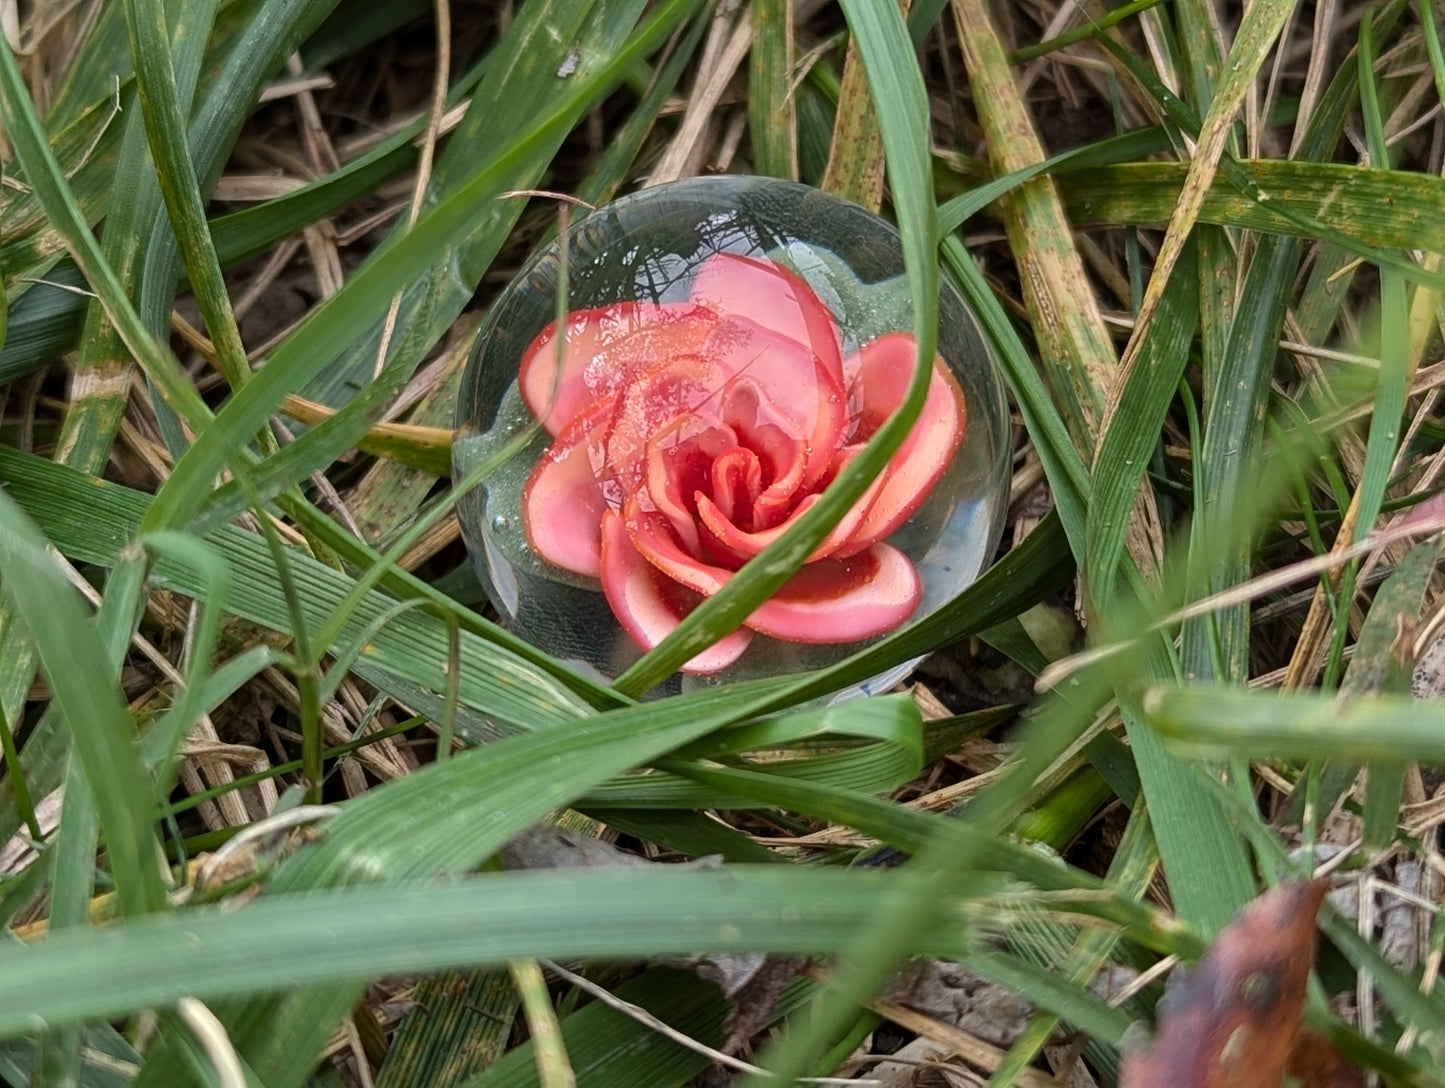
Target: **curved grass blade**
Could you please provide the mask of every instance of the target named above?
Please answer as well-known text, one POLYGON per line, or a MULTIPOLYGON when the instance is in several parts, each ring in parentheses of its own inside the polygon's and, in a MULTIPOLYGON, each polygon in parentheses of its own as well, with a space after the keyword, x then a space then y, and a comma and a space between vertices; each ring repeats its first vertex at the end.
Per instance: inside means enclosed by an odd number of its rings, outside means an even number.
MULTIPOLYGON (((897 788, 915 777, 923 768, 922 723, 917 706, 908 696, 887 696, 871 699, 848 700, 834 707, 724 730, 678 752, 678 758, 733 760, 751 750, 766 749, 766 759, 741 762, 756 769, 759 773, 873 794, 897 788), (809 755, 809 749, 821 745, 830 750, 809 755)), ((734 795, 718 796, 714 791, 661 769, 645 775, 622 777, 594 788, 578 803, 586 807, 706 809, 751 807, 751 803, 734 795)))
MULTIPOLYGON (((889 179, 903 241, 909 289, 914 299, 919 358, 909 398, 859 458, 870 475, 882 467, 890 448, 877 449, 876 465, 871 462, 875 444, 896 428, 900 440, 916 412, 909 402, 920 397, 936 338, 938 224, 932 188, 927 96, 907 28, 897 8, 886 0, 843 0, 843 10, 864 62, 883 139, 889 179)), ((806 1026, 798 1022, 762 1063, 785 1082, 797 1077, 833 1042, 868 994, 874 990, 906 951, 903 933, 911 926, 925 927, 936 917, 934 903, 915 880, 903 880, 878 906, 872 925, 849 942, 847 968, 817 1003, 806 1026)), ((829 494, 807 517, 821 514, 835 497, 829 494)), ((684 622, 693 621, 718 598, 712 598, 684 622)), ((835 521, 846 505, 839 501, 837 511, 828 511, 835 521)), ((795 557, 800 564, 810 549, 803 549, 795 557)), ((801 524, 787 535, 805 531, 801 524)), ((851 502, 846 493, 835 498, 851 502)), ((825 526, 815 533, 821 540, 825 526)))
MULTIPOLYGON (((251 16, 238 28, 218 57, 220 67, 213 81, 207 83, 190 119, 188 141, 200 193, 211 193, 263 86, 277 74, 289 56, 309 38, 337 6, 337 0, 261 0, 251 16)), ((165 209, 155 206, 147 248, 149 269, 136 300, 136 308, 150 328, 160 333, 169 329, 169 316, 183 264, 165 209)))
POLYGON ((933 199, 926 102, 922 79, 896 10, 883 14, 876 6, 860 0, 843 6, 863 56, 882 130, 905 259, 905 277, 914 306, 917 365, 904 401, 818 501, 780 538, 736 572, 718 593, 704 600, 667 637, 619 677, 614 686, 624 693, 638 695, 665 679, 696 654, 742 624, 748 615, 787 581, 870 484, 903 441, 923 406, 937 340, 938 275, 936 210, 933 199))
MULTIPOLYGON (((650 1088, 684 1088, 713 1063, 705 1056, 686 1048, 600 1002, 593 1002, 561 1020, 564 1042, 580 1084, 593 1088, 631 1088, 644 1083, 650 1088)), ((613 991, 618 998, 645 1009, 687 1037, 720 1048, 727 1038, 723 1023, 730 1009, 715 985, 669 968, 651 968, 638 978, 630 980, 613 991)), ((531 1043, 514 1048, 481 1074, 465 1082, 464 1088, 540 1088, 531 1043)), ((785 990, 775 1009, 776 1017, 786 1015, 808 999, 816 984, 799 979, 785 990)))
MULTIPOLYGON (((359 797, 327 825, 325 839, 279 866, 270 885, 273 892, 312 890, 342 883, 372 882, 383 876, 388 882, 432 884, 438 874, 463 872, 475 867, 549 810, 567 806, 593 785, 623 771, 655 761, 661 755, 752 713, 761 699, 758 690, 744 686, 625 708, 556 729, 510 738, 459 754, 359 797), (419 826, 416 813, 423 810, 432 815, 419 826)), ((254 1001, 228 1015, 234 1041, 269 1084, 293 1084, 306 1070, 296 1066, 295 1054, 308 1063, 360 991, 353 986, 333 984, 296 989, 277 1001, 254 1001)), ((162 1065, 151 1075, 162 1080, 162 1065)))
MULTIPOLYGON (((0 479, 6 480, 6 493, 40 521, 61 552, 81 561, 109 566, 138 532, 148 497, 97 481, 38 459, 0 448, 0 479)), ((461 689, 463 700, 493 722, 494 735, 566 722, 592 712, 589 704, 519 652, 543 661, 537 651, 504 632, 487 627, 488 639, 468 630, 461 635, 461 689)), ((396 683, 397 699, 407 706, 410 685, 423 684, 438 692, 446 690, 450 640, 446 621, 416 608, 396 618, 367 643, 356 671, 386 690, 396 683)), ((225 527, 206 538, 227 565, 235 591, 228 606, 238 615, 282 633, 291 631, 291 613, 280 589, 274 560, 265 543, 255 535, 225 527)), ((299 552, 288 558, 307 624, 314 629, 354 587, 355 580, 299 552)), ((162 560, 151 573, 155 583, 204 601, 208 586, 187 567, 162 560)), ((373 619, 395 604, 395 598, 373 590, 352 615, 341 640, 355 639, 373 619)))
MULTIPOLYGON (((567 90, 545 114, 496 155, 489 166, 477 172, 431 207, 407 233, 384 244, 338 293, 321 305, 273 354, 264 368, 231 398, 177 464, 144 519, 145 530, 182 525, 195 515, 206 499, 211 481, 225 462, 228 452, 244 445, 279 405, 283 396, 304 385, 334 361, 350 342, 359 314, 382 315, 395 292, 432 266, 434 258, 487 213, 487 206, 511 171, 557 134, 566 130, 583 107, 640 59, 652 51, 690 7, 690 0, 672 0, 662 6, 608 62, 567 90)), ((342 450, 352 445, 369 424, 339 415, 306 435, 315 443, 339 443, 342 450), (342 422, 350 424, 357 433, 342 430, 342 422)), ((282 477, 259 489, 266 498, 295 481, 282 477)), ((296 466, 303 476, 316 465, 296 466)))
MULTIPOLYGON (((131 371, 134 364, 100 300, 92 298, 87 305, 70 407, 65 417, 57 459, 83 472, 98 472, 107 460, 123 415, 131 371)), ((143 108, 127 112, 107 213, 101 252, 133 298, 146 274, 144 243, 161 200, 157 169, 147 139, 144 114, 154 109, 148 100, 143 108)), ((211 33, 216 4, 209 1, 188 7, 185 18, 171 19, 162 9, 157 34, 170 78, 170 98, 174 108, 189 107, 211 33), (175 38, 172 70, 172 32, 175 38)), ((171 15, 178 15, 180 5, 173 2, 171 15)), ((143 97, 138 91, 132 98, 133 103, 143 97)), ((85 296, 67 296, 79 303, 85 296)))
POLYGON ((1151 947, 1195 959, 1206 944, 1188 925, 1160 916, 1151 908, 1114 890, 1095 877, 1061 863, 1010 835, 989 835, 967 820, 927 813, 841 788, 821 786, 813 783, 781 781, 752 770, 676 760, 668 762, 673 768, 721 792, 730 792, 834 824, 849 826, 909 853, 920 853, 939 846, 970 857, 971 894, 983 894, 985 884, 997 887, 1006 880, 1026 882, 1042 892, 1078 893, 1078 907, 1127 928, 1136 937, 1148 931, 1160 939, 1151 947))
MULTIPOLYGON (((118 330, 118 337, 194 426, 210 414, 172 354, 145 332, 120 281, 90 231, 74 193, 46 139, 8 46, 0 51, 0 112, 35 198, 46 213, 51 229, 62 237, 92 288, 101 296, 118 330)), ((99 366, 99 380, 88 384, 92 394, 79 397, 62 435, 61 456, 73 458, 85 468, 98 468, 107 454, 114 429, 118 424, 123 394, 114 386, 121 380, 129 364, 112 357, 99 366)), ((0 639, 3 643, 5 670, 0 682, 0 704, 13 716, 32 674, 33 661, 13 625, 0 617, 0 639)), ((122 250, 127 236, 124 222, 118 224, 110 245, 122 250)), ((98 376, 88 359, 81 362, 90 379, 98 376)), ((187 56, 199 64, 194 37, 187 56)), ((127 140, 139 152, 139 136, 127 140)))
MULTIPOLYGON (((216 350, 218 366, 233 388, 240 387, 251 374, 206 218, 203 200, 186 138, 182 94, 172 62, 168 15, 163 0, 124 0, 141 107, 161 192, 199 309, 216 350)), ((186 15, 207 30, 215 9, 213 0, 210 6, 192 3, 186 6, 186 15)))
MULTIPOLYGON (((1067 174, 1077 172, 1088 178, 1099 168, 1167 150, 1170 145, 1163 128, 1154 127, 1135 131, 1067 150, 983 183, 947 201, 938 208, 940 234, 950 234, 986 207, 1024 183, 1044 173, 1067 174)), ((1071 208, 1070 221, 1084 221, 1071 208)))
MULTIPOLYGON (((30 183, 90 285, 102 299, 125 344, 181 417, 198 428, 212 416, 173 354, 155 340, 140 319, 113 270, 109 266, 73 198, 61 168, 46 141, 45 134, 36 117, 9 45, 0 50, 0 114, 30 183)), ((231 461, 235 446, 223 452, 220 463, 231 461)))
POLYGON ((1093 493, 1096 499, 1089 507, 1086 524, 1086 582, 1099 615, 1109 616, 1119 563, 1124 554, 1129 517, 1186 365, 1200 315, 1198 274, 1192 247, 1186 247, 1160 300, 1153 328, 1140 350, 1139 363, 1124 376, 1108 414, 1108 426, 1100 440, 1094 466, 1093 493))
MULTIPOLYGON (((1379 250, 1391 248, 1420 248, 1445 253, 1445 179, 1436 176, 1343 163, 1260 159, 1239 164, 1261 196, 1241 191, 1227 178, 1210 186, 1199 211, 1201 222, 1332 241, 1367 259, 1385 257, 1389 267, 1398 267, 1398 259, 1379 250)), ((1080 225, 1123 224, 1149 225, 1166 222, 1187 177, 1184 164, 1148 162, 1115 162, 1084 168, 1060 167, 1059 186, 1071 218, 1080 225)))
MULTIPOLYGON (((1118 371, 1118 358, 1091 287, 1086 282, 1083 264, 1051 178, 1037 177, 1020 183, 1003 201, 1003 216, 1011 254, 1017 263, 1024 301, 1029 313, 1040 360, 1063 419, 1078 449, 1091 454, 1118 371)), ((1014 173, 1046 160, 1046 154, 1010 68, 1000 39, 982 0, 952 0, 954 20, 991 163, 1001 172, 1014 173)))
MULTIPOLYGON (((0 946, 0 1038, 31 1031, 37 1019, 53 1025, 120 1016, 149 1007, 167 1007, 185 995, 211 1002, 273 992, 279 985, 302 986, 538 956, 563 960, 579 956, 612 959, 717 951, 826 952, 839 950, 866 919, 892 874, 763 865, 714 870, 660 866, 643 869, 504 873, 396 888, 366 887, 264 897, 244 910, 207 906, 144 918, 105 929, 62 932, 28 946, 0 946)), ((934 953, 959 952, 966 940, 955 922, 940 923, 910 936, 909 950, 934 953)))
POLYGON ((122 909, 128 913, 141 913, 162 907, 165 898, 153 858, 148 778, 133 744, 134 724, 114 684, 106 650, 81 605, 76 591, 68 584, 46 552, 47 540, 8 494, 0 490, 0 567, 6 574, 0 587, 24 620, 69 729, 77 754, 83 763, 109 853, 122 909))
MULTIPOLYGON (((395 319, 398 337, 428 346, 437 341, 461 313, 525 207, 524 199, 500 197, 500 193, 536 189, 568 130, 650 50, 634 55, 633 61, 596 84, 595 76, 611 66, 618 51, 629 51, 637 34, 648 38, 655 23, 641 24, 643 0, 534 0, 521 8, 494 51, 465 115, 436 160, 428 185, 427 204, 436 204, 492 167, 498 154, 557 104, 568 103, 570 118, 514 157, 503 173, 495 175, 487 193, 476 193, 471 217, 431 254, 431 263, 403 285, 395 319), (577 98, 574 93, 590 85, 598 92, 590 98, 577 98)), ((343 350, 326 369, 297 388, 311 398, 339 406, 374 377, 383 341, 383 309, 359 311, 343 350)), ((655 48, 699 2, 663 12, 668 26, 653 42, 655 48)), ((404 371, 421 361, 396 359, 404 371)), ((406 233, 402 223, 384 246, 406 233)))
POLYGON ((1431 763, 1445 762, 1445 707, 1404 696, 1374 695, 1342 700, 1327 692, 1269 694, 1222 686, 1198 684, 1187 687, 1155 686, 1143 695, 1142 707, 1149 724, 1178 751, 1209 758, 1233 755, 1251 759, 1331 759, 1359 763, 1407 760, 1431 763))
POLYGON ((1032 45, 1015 50, 1009 58, 1012 64, 1020 64, 1092 37, 1098 36, 1111 27, 1124 20, 1154 7, 1162 0, 1129 0, 1096 18, 1085 13, 1085 21, 1083 25, 1032 45))

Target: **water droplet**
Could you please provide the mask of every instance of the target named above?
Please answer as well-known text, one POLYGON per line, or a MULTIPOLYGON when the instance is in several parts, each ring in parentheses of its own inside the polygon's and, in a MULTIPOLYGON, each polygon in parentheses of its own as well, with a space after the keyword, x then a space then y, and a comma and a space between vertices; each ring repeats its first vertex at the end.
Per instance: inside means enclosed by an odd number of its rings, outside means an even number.
POLYGON ((511 525, 511 521, 506 515, 498 514, 492 518, 491 526, 494 530, 500 532, 507 530, 511 525))

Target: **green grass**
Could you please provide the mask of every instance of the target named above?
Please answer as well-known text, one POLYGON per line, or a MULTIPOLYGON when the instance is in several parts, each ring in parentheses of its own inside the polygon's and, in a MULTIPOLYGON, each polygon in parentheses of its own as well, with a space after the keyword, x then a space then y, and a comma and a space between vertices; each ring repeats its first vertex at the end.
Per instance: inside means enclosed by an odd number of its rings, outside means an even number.
POLYGON ((537 969, 559 959, 716 1047, 729 1002, 680 963, 755 951, 814 957, 828 976, 794 978, 774 1007, 753 997, 752 1085, 839 1073, 889 1006, 879 1002, 909 958, 943 958, 1033 1003, 1032 1020, 977 1072, 1003 1085, 1042 1075, 1041 1054, 1058 1029, 1079 1031, 1095 1082, 1114 1085, 1128 1025, 1157 1015, 1158 984, 1113 1007, 1089 989, 1098 971, 1193 959, 1249 897, 1346 849, 1336 880, 1367 891, 1407 884, 1419 938, 1410 953, 1327 905, 1307 1019, 1352 1062, 1392 1083, 1445 1084, 1445 993, 1437 989, 1439 856, 1429 795, 1445 762, 1445 710, 1409 694, 1417 662, 1439 633, 1438 516, 1370 550, 1355 546, 1439 491, 1445 61, 1436 8, 1399 0, 1323 17, 1297 0, 1234 6, 1175 0, 1091 8, 1000 0, 842 0, 795 18, 795 4, 539 0, 509 6, 392 0, 84 1, 53 25, 22 21, 23 52, 0 46, 0 859, 0 1083, 329 1084, 468 1084, 691 1085, 710 1061, 537 969), (952 604, 826 669, 638 701, 775 592, 880 472, 922 408, 928 373, 809 514, 611 685, 591 679, 498 626, 456 537, 455 502, 510 451, 454 482, 438 476, 476 318, 556 223, 545 189, 600 203, 642 185, 675 142, 683 103, 738 33, 750 49, 703 138, 697 168, 797 178, 877 207, 899 226, 922 359, 934 351, 940 277, 951 277, 973 308, 1011 394, 1019 478, 1043 477, 1008 520, 1032 528, 952 604), (499 872, 498 851, 544 819, 694 865, 499 872), (906 693, 815 702, 923 654, 931 686, 964 713, 929 723, 906 693), (216 201, 241 176, 271 173, 295 184, 252 203, 216 201), (1023 708, 1003 677, 1048 666, 1053 686, 1023 708), (281 434, 290 393, 328 408, 281 434), (297 75, 322 81, 262 104, 264 89, 297 75), (172 332, 173 309, 205 332, 202 351, 172 332), (1329 1002, 1364 981, 1369 1017, 1329 1002), (1268 582, 1270 573, 1319 556, 1304 581, 1268 582), (1076 617, 1096 655, 1068 658, 1076 617), (941 786, 958 807, 907 803, 941 786), (206 856, 227 859, 222 876, 197 883, 206 856))

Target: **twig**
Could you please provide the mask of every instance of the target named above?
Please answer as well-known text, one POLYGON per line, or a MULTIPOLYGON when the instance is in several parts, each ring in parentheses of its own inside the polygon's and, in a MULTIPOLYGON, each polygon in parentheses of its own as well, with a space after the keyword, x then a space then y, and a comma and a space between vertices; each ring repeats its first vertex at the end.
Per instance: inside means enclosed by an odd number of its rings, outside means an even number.
POLYGON ((1192 603, 1152 623, 1135 637, 1090 649, 1055 662, 1041 673, 1036 684, 1036 692, 1047 692, 1088 666, 1113 657, 1135 645, 1144 636, 1170 628, 1185 621, 1248 602, 1266 594, 1345 564, 1360 556, 1400 541, 1445 530, 1445 514, 1387 528, 1345 549, 1288 565, 1192 603))
POLYGON ((240 1060, 223 1024, 207 1006, 193 997, 183 997, 176 1003, 176 1012, 195 1037, 211 1061, 221 1088, 246 1088, 247 1082, 240 1060))
MULTIPOLYGON (((541 964, 549 971, 614 1009, 686 1048, 703 1055, 731 1069, 751 1075, 767 1077, 771 1076, 769 1071, 722 1052, 686 1035, 662 1021, 644 1008, 617 997, 605 989, 549 960, 540 960, 541 964)), ((878 1083, 873 1081, 844 1078, 798 1078, 803 1082, 815 1084, 860 1086, 878 1083)))
MULTIPOLYGON (((437 57, 432 88, 432 97, 427 126, 420 148, 417 174, 407 215, 407 230, 411 229, 419 218, 432 171, 436 147, 446 110, 446 96, 451 60, 451 26, 449 0, 434 0, 436 33, 437 57)), ((399 292, 393 296, 384 324, 373 368, 373 379, 381 374, 395 329, 403 294, 399 292)))

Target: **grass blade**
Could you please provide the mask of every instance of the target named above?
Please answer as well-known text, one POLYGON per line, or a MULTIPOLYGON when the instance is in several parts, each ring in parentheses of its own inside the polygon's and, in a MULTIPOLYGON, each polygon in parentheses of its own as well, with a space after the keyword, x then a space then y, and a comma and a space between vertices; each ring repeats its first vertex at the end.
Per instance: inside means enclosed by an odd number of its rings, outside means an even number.
POLYGON ((750 50, 749 91, 749 128, 754 157, 754 171, 759 174, 793 180, 797 178, 796 124, 791 83, 794 61, 793 0, 758 0, 752 7, 752 44, 750 50))
POLYGON ((114 685, 106 651, 77 597, 46 552, 47 542, 27 516, 5 492, 0 492, 0 568, 6 572, 2 588, 27 626, 83 764, 111 861, 122 910, 132 914, 158 909, 165 900, 154 861, 148 778, 132 743, 134 725, 114 685))
MULTIPOLYGON (((528 955, 564 960, 579 955, 613 959, 719 951, 829 952, 838 950, 867 918, 892 874, 801 869, 784 866, 735 867, 719 872, 659 866, 640 869, 492 874, 441 884, 358 888, 269 897, 240 912, 214 907, 153 916, 106 929, 60 932, 29 947, 0 946, 0 1038, 28 1032, 37 1017, 56 1025, 124 1015, 132 1010, 167 1006, 185 995, 204 1000, 273 991, 282 977, 292 986, 487 963, 528 955), (796 913, 810 922, 806 927, 777 924, 796 913)), ((951 927, 939 925, 911 935, 911 951, 958 951, 962 940, 951 927)))
POLYGON ((751 612, 785 583, 871 483, 906 436, 923 405, 937 341, 938 273, 937 255, 938 235, 928 150, 926 97, 920 74, 894 8, 883 11, 876 3, 846 3, 844 9, 862 52, 882 130, 905 259, 906 282, 915 306, 915 337, 918 362, 908 392, 900 406, 826 492, 814 508, 803 514, 787 532, 733 575, 720 591, 703 601, 668 636, 617 679, 615 687, 633 696, 650 689, 707 646, 738 627, 751 612))

